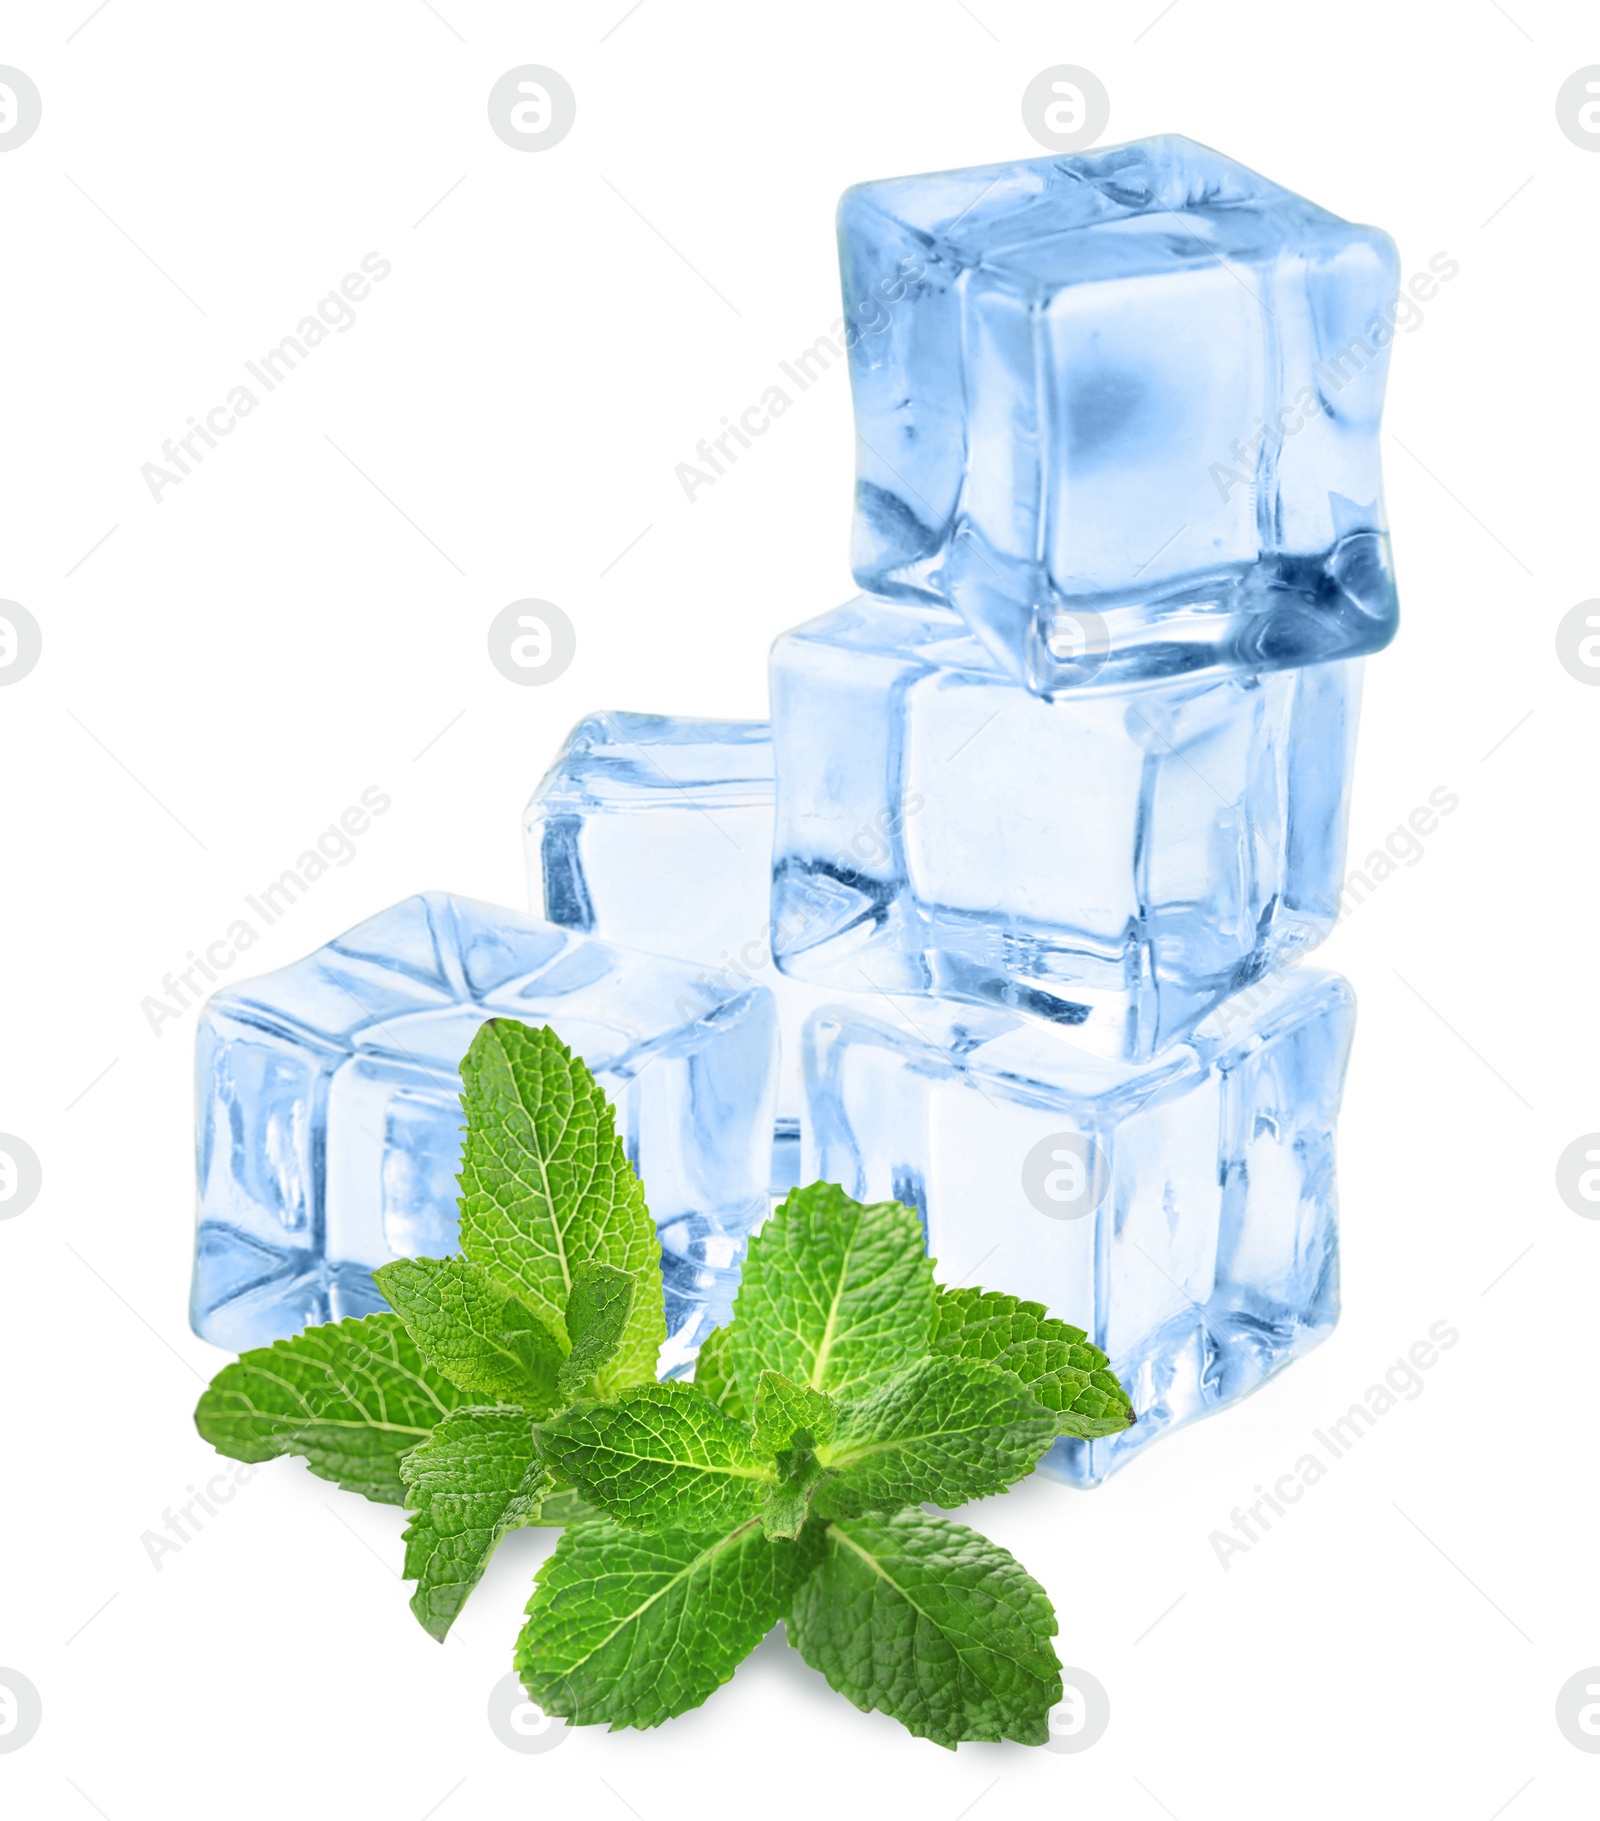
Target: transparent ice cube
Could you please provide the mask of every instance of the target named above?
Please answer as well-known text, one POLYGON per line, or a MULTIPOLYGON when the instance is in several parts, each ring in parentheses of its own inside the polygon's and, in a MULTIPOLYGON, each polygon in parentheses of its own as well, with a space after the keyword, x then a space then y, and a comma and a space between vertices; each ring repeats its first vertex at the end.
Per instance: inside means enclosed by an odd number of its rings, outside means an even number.
POLYGON ((1131 1396, 1139 1419, 1132 1429, 1099 1442, 1058 1440, 1044 1466, 1074 1484, 1091 1486, 1161 1435, 1244 1396, 1326 1335, 1339 1315, 1333 1136, 1354 1014, 1351 990, 1339 976, 1307 970, 1265 980, 1216 1010, 1190 1041, 1141 1066, 1098 1061, 1041 1022, 936 998, 820 1007, 808 1024, 805 1179, 834 1180, 860 1199, 895 1198, 920 1210, 942 1282, 978 1285, 1039 1302, 1100 1344, 1131 1396))
POLYGON ((604 712, 578 722, 526 808, 525 835, 531 906, 536 916, 622 945, 696 963, 695 978, 709 991, 727 994, 757 983, 773 993, 778 1005, 783 1049, 773 1156, 771 1191, 780 1196, 797 1182, 802 1087, 799 1037, 804 1018, 826 994, 777 972, 771 956, 772 752, 769 723, 604 712))
POLYGON ((457 1064, 489 1016, 549 1025, 591 1068, 616 1109, 617 1125, 662 1237, 669 1336, 662 1369, 683 1365, 708 1329, 728 1316, 743 1240, 765 1212, 777 1062, 776 1010, 762 987, 713 988, 692 969, 615 948, 506 910, 439 894, 409 897, 295 964, 217 993, 202 1010, 197 1047, 199 1219, 190 1319, 200 1336, 234 1351, 261 1345, 314 1323, 384 1308, 370 1273, 395 1256, 446 1256, 457 1249, 462 1114, 457 1064))
POLYGON ((932 993, 1021 1009, 1069 1028, 1075 1043, 1112 1058, 1145 1059, 1180 1037, 1214 1005, 1327 933, 1338 913, 1361 665, 1356 660, 1262 674, 1226 672, 1044 699, 1016 686, 956 614, 864 596, 778 640, 771 675, 778 796, 773 895, 779 965, 790 975, 851 992, 932 993))
POLYGON ((1393 636, 1397 610, 1381 497, 1378 429, 1397 305, 1398 259, 1387 235, 1351 224, 1188 139, 1165 137, 1092 152, 863 184, 844 194, 838 228, 859 448, 853 563, 858 584, 877 593, 955 605, 1012 676, 1041 691, 1230 667, 1254 671, 1374 652, 1393 636))

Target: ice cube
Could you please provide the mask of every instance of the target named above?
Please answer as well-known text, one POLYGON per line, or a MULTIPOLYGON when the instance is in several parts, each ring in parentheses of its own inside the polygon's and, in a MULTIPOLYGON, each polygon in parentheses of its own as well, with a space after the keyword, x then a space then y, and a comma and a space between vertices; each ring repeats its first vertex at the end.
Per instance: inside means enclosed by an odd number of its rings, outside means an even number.
POLYGON ((1216 672, 1124 689, 1068 691, 1049 701, 1016 686, 960 619, 946 610, 862 597, 778 640, 771 674, 778 795, 773 892, 779 962, 785 973, 847 991, 925 992, 1018 1008, 1069 1027, 1075 1043, 1116 1059, 1149 1058, 1277 961, 1322 939, 1338 916, 1360 663, 1349 661, 1263 674, 1216 672))
POLYGON ((1397 254, 1381 231, 1352 225, 1189 139, 1163 137, 1092 152, 863 184, 844 194, 838 228, 859 449, 853 568, 862 588, 956 606, 1011 675, 1045 693, 1094 680, 1117 684, 1220 666, 1254 671, 1374 652, 1393 636, 1397 610, 1381 498, 1378 429, 1397 305, 1397 254))
POLYGON ((772 1192, 780 1196, 797 1182, 802 1091, 799 1037, 804 1018, 826 994, 777 972, 771 955, 772 753, 769 724, 610 712, 589 715, 576 726, 528 804, 524 823, 533 914, 619 944, 696 963, 696 978, 709 991, 727 994, 757 983, 773 992, 779 1011, 783 1052, 773 1153, 772 1192))
POLYGON ((941 1282, 978 1285, 1039 1302, 1101 1345, 1131 1396, 1139 1419, 1132 1429, 1100 1442, 1058 1440, 1044 1466, 1074 1484, 1092 1485, 1162 1434, 1243 1397, 1326 1335, 1339 1315, 1333 1136, 1355 1007, 1345 981, 1306 969, 1265 980, 1218 1008, 1187 1043, 1142 1066, 1099 1061, 1042 1022, 937 998, 819 1008, 808 1024, 805 1179, 835 1180, 860 1199, 895 1198, 921 1211, 941 1282))
POLYGON ((457 1182, 463 1121, 457 1065, 482 1022, 494 1015, 550 1026, 590 1066, 616 1109, 617 1125, 662 1237, 669 1335, 663 1370, 684 1364, 706 1331, 728 1316, 744 1236, 765 1213, 777 1059, 775 1006, 760 986, 714 989, 693 969, 611 947, 504 909, 430 893, 403 900, 295 964, 216 993, 201 1014, 197 1060, 199 1213, 191 1321, 201 1337, 234 1350, 263 1345, 309 1324, 384 1308, 371 1270, 396 1256, 446 1256, 458 1248, 457 1182))

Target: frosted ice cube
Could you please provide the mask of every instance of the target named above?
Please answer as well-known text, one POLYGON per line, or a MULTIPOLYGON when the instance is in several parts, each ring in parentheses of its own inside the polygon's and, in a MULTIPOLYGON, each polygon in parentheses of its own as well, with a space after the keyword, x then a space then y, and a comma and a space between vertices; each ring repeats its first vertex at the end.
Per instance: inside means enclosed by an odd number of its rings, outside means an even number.
POLYGON ((708 1328, 727 1318, 744 1237, 765 1212, 777 1057, 775 1008, 761 987, 714 990, 685 966, 626 952, 496 907, 431 893, 406 899, 293 965, 218 992, 202 1011, 197 1046, 199 1208, 191 1320, 201 1337, 235 1350, 266 1344, 305 1325, 384 1308, 370 1273, 395 1256, 446 1256, 458 1248, 457 1184, 462 1124, 457 1066, 482 1022, 494 1015, 550 1026, 588 1063, 616 1109, 617 1125, 663 1240, 669 1338, 662 1369, 683 1365, 708 1328))
POLYGON ((1070 691, 1048 701, 1016 686, 954 613, 862 597, 778 640, 771 675, 778 795, 773 887, 779 964, 787 974, 847 991, 925 992, 1015 1007, 1070 1027, 1074 1042, 1110 1057, 1148 1058, 1285 955, 1317 943, 1337 919, 1359 689, 1358 661, 1259 674, 1216 672, 1121 690, 1070 691))
POLYGON ((1164 137, 1091 152, 862 184, 844 194, 838 223, 859 449, 854 571, 864 589, 957 606, 1011 675, 1046 693, 1096 679, 1116 683, 1219 665, 1254 670, 1370 653, 1392 638, 1397 611, 1381 497, 1378 433, 1399 276, 1394 245, 1378 230, 1353 225, 1186 138, 1164 137))
POLYGON ((771 956, 772 750, 768 723, 604 712, 578 722, 526 807, 525 836, 531 907, 537 916, 623 945, 696 963, 695 977, 708 991, 733 992, 756 983, 772 991, 778 1005, 783 1048, 771 1188, 779 1196, 797 1181, 802 1092, 799 1037, 804 1018, 826 993, 778 973, 771 956))
POLYGON ((1058 1440, 1044 1466, 1072 1483, 1090 1486, 1161 1435, 1244 1396, 1326 1335, 1339 1315, 1333 1136, 1355 1007, 1346 982, 1310 969, 1264 981, 1217 1009, 1192 1039, 1144 1066, 1097 1061, 1048 1024, 936 998, 819 1008, 807 1026, 808 1117, 803 1178, 833 1180, 861 1199, 895 1198, 921 1211, 941 1281, 999 1290, 1039 1302, 1101 1345, 1131 1396, 1139 1419, 1130 1431, 1096 1442, 1058 1440))

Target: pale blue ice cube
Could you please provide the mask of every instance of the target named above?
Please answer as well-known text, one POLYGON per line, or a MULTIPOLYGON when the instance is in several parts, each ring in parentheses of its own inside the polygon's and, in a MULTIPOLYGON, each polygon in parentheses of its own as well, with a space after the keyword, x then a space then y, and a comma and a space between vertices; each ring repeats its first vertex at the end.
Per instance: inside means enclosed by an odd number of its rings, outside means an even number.
POLYGON ((203 1009, 197 1041, 198 1230, 190 1319, 200 1336, 234 1351, 261 1345, 311 1324, 384 1308, 370 1273, 395 1256, 446 1256, 457 1249, 462 1114, 457 1066, 481 1023, 494 1015, 551 1027, 592 1069, 616 1110, 617 1126, 662 1237, 669 1337, 662 1370, 683 1366, 706 1331, 728 1316, 744 1239, 766 1211, 777 1059, 776 1016, 771 996, 758 986, 714 989, 688 967, 614 948, 515 912, 431 893, 406 899, 293 965, 218 992, 203 1009))
POLYGON ((1209 1009, 1290 955, 1315 945, 1337 920, 1359 690, 1358 660, 1256 674, 1224 670, 1126 688, 1071 690, 1047 700, 1016 686, 960 618, 947 610, 863 597, 778 639, 770 681, 778 790, 773 906, 779 963, 787 974, 850 992, 932 993, 1021 1009, 1065 1027, 1076 1044, 1112 1058, 1144 1059, 1185 1034, 1209 1009))
POLYGON ((534 915, 621 945, 693 962, 696 980, 708 991, 727 994, 757 983, 772 992, 778 1004, 783 1050, 773 1151, 772 1192, 780 1196, 797 1182, 802 1091, 799 1036, 804 1019, 825 994, 778 972, 772 960, 771 869, 774 789, 769 724, 603 711, 579 721, 527 805, 524 837, 534 915))
POLYGON ((1398 269, 1394 245, 1185 138, 1163 137, 1109 149, 859 185, 842 198, 838 230, 859 448, 853 567, 863 589, 958 607, 1010 675, 1043 692, 1228 666, 1254 671, 1374 652, 1392 638, 1397 610, 1382 504, 1378 436, 1388 356, 1396 325, 1398 269))
POLYGON ((996 1010, 929 998, 820 1007, 808 1024, 805 1178, 836 1181, 861 1200, 896 1199, 921 1211, 941 1282, 973 1284, 1038 1302, 1102 1346, 1138 1413, 1134 1428, 1099 1442, 1058 1440, 1044 1467, 1076 1485, 1092 1485, 1158 1437, 1246 1395, 1329 1333, 1339 1311, 1334 1132, 1355 1008, 1349 987, 1338 976, 1306 970, 1267 979, 1219 1007, 1189 1041, 1140 1066, 1095 1060, 1052 1026, 996 1010))

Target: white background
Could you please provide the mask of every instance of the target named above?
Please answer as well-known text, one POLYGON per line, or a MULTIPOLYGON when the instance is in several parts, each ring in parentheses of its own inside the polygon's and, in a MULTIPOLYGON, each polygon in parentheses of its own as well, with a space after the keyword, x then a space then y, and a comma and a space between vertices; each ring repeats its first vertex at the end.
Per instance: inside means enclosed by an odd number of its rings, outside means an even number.
POLYGON ((42 1690, 42 1730, 0 1765, 0 1810, 19 1817, 380 1814, 397 1817, 812 1815, 1204 1817, 1595 1813, 1600 1768, 1556 1729, 1556 1690, 1600 1657, 1593 1460, 1600 1227, 1569 1213, 1553 1187, 1558 1153, 1600 1123, 1593 1054, 1594 734, 1600 699, 1556 663, 1556 621, 1594 593, 1595 211, 1600 162, 1557 131, 1556 89, 1600 53, 1593 12, 1554 0, 1353 3, 830 0, 529 6, 473 0, 218 5, 12 1, 0 48, 43 92, 43 126, 0 164, 1 590, 39 618, 44 661, 0 700, 4 988, 0 1122, 41 1154, 44 1193, 0 1232, 0 1659, 42 1690), (977 1517, 1046 1583, 1061 1618, 1060 1654, 1110 1690, 1111 1729, 1081 1756, 974 1745, 953 1757, 838 1699, 774 1637, 706 1707, 651 1734, 577 1733, 543 1757, 511 1754, 485 1723, 547 1532, 512 1537, 442 1650, 411 1619, 398 1573, 402 1519, 277 1462, 156 1572, 140 1539, 217 1466, 189 1414, 221 1356, 188 1333, 192 1015, 152 1036, 139 1003, 373 783, 395 806, 249 957, 275 967, 421 887, 523 904, 518 811, 569 724, 597 706, 759 717, 772 636, 846 598, 852 446, 847 380, 836 370, 690 506, 672 472, 838 315, 833 205, 853 180, 1038 154, 1018 115, 1027 80, 1061 61, 1096 71, 1113 101, 1108 142, 1177 129, 1398 240, 1407 274, 1444 251, 1462 266, 1394 354, 1385 455, 1404 616, 1397 645, 1371 663, 1351 828, 1355 861, 1443 784, 1461 807, 1325 946, 1362 1000, 1341 1143, 1346 1315, 1332 1340, 1254 1399, 1165 1443, 1092 1495, 1030 1482, 977 1517), (1462 1336, 1405 1402, 1225 1573, 1207 1538, 1440 1319, 1462 1336), (394 272, 198 470, 154 504, 139 471, 374 249, 394 272), (546 690, 513 687, 486 660, 487 621, 526 594, 559 602, 579 629, 576 663, 546 690), (527 61, 561 70, 579 98, 572 135, 539 156, 508 150, 486 124, 491 82, 527 61))

